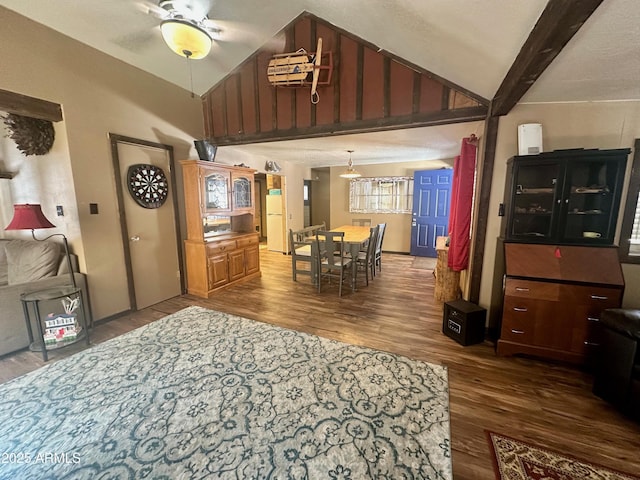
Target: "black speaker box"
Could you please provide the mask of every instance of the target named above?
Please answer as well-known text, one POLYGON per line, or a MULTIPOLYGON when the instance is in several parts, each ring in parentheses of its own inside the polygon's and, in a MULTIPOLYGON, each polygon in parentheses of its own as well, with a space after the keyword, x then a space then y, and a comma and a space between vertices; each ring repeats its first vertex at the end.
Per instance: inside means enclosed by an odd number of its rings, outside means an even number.
POLYGON ((463 300, 454 300, 444 304, 443 324, 442 329, 443 333, 457 342, 464 346, 484 342, 486 310, 470 302, 463 300))

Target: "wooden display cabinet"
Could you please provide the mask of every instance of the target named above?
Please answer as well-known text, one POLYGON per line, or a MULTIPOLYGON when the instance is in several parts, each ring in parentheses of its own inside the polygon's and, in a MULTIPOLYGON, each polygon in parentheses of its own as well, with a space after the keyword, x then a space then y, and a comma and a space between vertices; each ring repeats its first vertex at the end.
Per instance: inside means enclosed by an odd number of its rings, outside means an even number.
POLYGON ((232 284, 261 276, 259 257, 259 237, 254 228, 255 205, 254 176, 255 170, 196 160, 182 160, 187 227, 187 237, 185 244, 187 271, 187 289, 190 294, 207 298, 217 290, 232 284))
POLYGON ((541 153, 537 155, 515 156, 508 161, 507 184, 504 201, 505 209, 505 220, 503 224, 503 237, 508 241, 520 241, 528 243, 544 243, 580 245, 613 245, 623 181, 629 149, 599 150, 572 149, 541 153))
POLYGON ((513 243, 506 242, 504 246, 506 271, 500 339, 497 344, 497 354, 504 355, 523 353, 580 364, 590 363, 600 343, 600 313, 607 308, 618 308, 621 304, 624 288, 624 281, 616 247, 559 246, 553 245, 513 243))

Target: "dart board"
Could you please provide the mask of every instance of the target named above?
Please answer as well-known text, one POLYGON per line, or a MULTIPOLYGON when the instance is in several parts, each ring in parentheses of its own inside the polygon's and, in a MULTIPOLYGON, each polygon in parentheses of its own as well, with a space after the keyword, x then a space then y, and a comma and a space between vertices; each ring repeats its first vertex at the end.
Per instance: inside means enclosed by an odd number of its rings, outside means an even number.
POLYGON ((148 209, 159 208, 166 201, 168 194, 168 181, 161 167, 149 164, 136 164, 130 166, 127 173, 127 178, 128 190, 135 201, 141 206, 148 209))

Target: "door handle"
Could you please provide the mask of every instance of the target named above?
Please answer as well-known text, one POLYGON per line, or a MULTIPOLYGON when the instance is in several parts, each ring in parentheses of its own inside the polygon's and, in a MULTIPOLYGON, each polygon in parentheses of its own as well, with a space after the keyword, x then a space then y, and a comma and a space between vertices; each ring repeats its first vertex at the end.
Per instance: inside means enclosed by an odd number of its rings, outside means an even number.
POLYGON ((133 242, 137 242, 141 239, 140 238, 138 235, 134 235, 130 237, 130 241, 133 242))

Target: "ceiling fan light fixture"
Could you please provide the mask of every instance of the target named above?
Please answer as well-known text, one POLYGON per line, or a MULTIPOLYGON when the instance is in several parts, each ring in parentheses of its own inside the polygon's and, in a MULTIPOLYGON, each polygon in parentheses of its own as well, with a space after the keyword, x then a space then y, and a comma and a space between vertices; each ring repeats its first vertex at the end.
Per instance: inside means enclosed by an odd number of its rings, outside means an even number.
POLYGON ((361 177, 361 175, 353 166, 353 164, 351 156, 353 152, 353 150, 347 150, 348 153, 349 151, 349 159, 346 171, 339 175, 342 178, 350 179, 357 178, 361 177))
POLYGON ((173 52, 181 56, 191 59, 201 59, 207 56, 211 49, 212 43, 212 38, 204 29, 193 23, 187 20, 176 18, 163 21, 160 26, 162 35, 165 42, 173 52))

